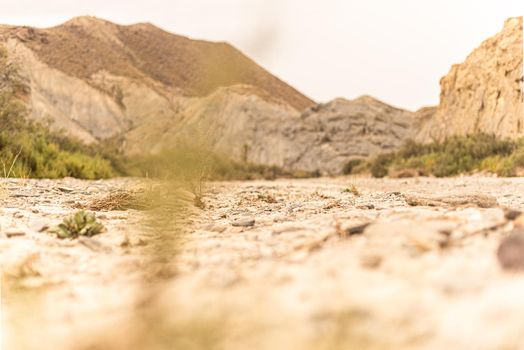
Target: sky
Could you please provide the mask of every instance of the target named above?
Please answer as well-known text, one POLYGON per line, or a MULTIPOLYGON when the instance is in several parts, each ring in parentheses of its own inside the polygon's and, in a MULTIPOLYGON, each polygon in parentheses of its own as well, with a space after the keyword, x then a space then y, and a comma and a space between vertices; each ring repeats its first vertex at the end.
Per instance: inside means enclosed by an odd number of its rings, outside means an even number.
POLYGON ((199 39, 230 42, 272 73, 318 102, 325 102, 337 97, 354 98, 363 95, 370 95, 399 107, 414 110, 424 106, 439 104, 439 79, 448 72, 452 64, 459 63, 484 40, 500 31, 506 18, 514 16, 522 16, 524 12, 524 1, 520 0, 256 0, 74 0, 0 0, 0 23, 44 27, 57 25, 75 16, 92 15, 123 24, 149 22, 171 32, 199 39))

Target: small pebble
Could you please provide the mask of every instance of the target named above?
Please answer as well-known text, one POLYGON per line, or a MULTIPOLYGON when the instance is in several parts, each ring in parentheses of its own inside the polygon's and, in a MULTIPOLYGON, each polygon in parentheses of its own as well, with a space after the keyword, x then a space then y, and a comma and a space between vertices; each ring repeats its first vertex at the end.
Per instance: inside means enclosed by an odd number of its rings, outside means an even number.
POLYGON ((379 255, 373 254, 366 254, 361 257, 360 261, 362 266, 369 269, 375 269, 379 267, 382 263, 383 258, 379 255))
POLYGON ((26 233, 24 231, 17 229, 12 229, 5 232, 5 236, 9 238, 16 237, 25 236, 26 233))
POLYGON ((366 228, 371 224, 369 223, 365 223, 355 226, 351 227, 347 229, 346 230, 346 234, 349 236, 355 235, 362 234, 366 228))
POLYGON ((103 252, 107 253, 111 252, 111 248, 110 247, 103 244, 97 240, 92 238, 81 236, 78 238, 78 242, 91 250, 95 252, 103 252))
POLYGON ((505 217, 507 220, 511 220, 512 221, 516 219, 520 216, 521 216, 522 212, 518 210, 512 209, 505 209, 504 211, 505 217))
POLYGON ((30 230, 31 230, 35 232, 42 232, 46 231, 49 227, 48 223, 44 220, 33 220, 35 221, 31 221, 28 226, 30 230))
POLYGON ((91 193, 99 193, 100 191, 100 189, 96 187, 92 186, 88 187, 86 190, 86 192, 91 193))
POLYGON ((510 235, 503 239, 498 249, 497 254, 498 259, 502 267, 507 270, 516 271, 524 271, 524 229, 514 229, 510 235))
POLYGON ((241 218, 243 219, 238 219, 232 222, 232 226, 237 227, 251 227, 255 225, 255 219, 251 218, 241 218))
POLYGON ((69 193, 73 192, 75 190, 72 188, 63 186, 59 186, 57 189, 62 192, 69 193))

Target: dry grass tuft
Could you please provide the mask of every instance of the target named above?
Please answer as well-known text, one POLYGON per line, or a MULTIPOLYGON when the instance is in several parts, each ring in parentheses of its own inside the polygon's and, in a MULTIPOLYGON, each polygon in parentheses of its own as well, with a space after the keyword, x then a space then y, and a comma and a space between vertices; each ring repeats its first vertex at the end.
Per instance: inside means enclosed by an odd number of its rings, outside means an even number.
POLYGON ((97 198, 88 203, 83 205, 78 205, 83 208, 94 211, 102 211, 127 210, 131 209, 140 210, 147 210, 153 208, 155 202, 153 193, 148 191, 143 192, 119 190, 111 193, 103 197, 97 198))

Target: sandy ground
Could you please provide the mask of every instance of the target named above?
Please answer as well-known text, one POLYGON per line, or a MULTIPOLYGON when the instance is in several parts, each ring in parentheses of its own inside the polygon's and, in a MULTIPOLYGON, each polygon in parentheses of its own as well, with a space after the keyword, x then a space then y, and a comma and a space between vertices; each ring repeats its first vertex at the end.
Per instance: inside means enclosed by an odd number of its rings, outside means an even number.
MULTIPOLYGON (((524 179, 467 177, 448 179, 413 178, 404 180, 349 178, 219 183, 209 184, 204 200, 206 208, 184 208, 185 230, 176 230, 176 240, 163 240, 151 233, 159 231, 151 222, 155 217, 137 210, 96 212, 108 231, 90 239, 61 240, 41 229, 58 224, 64 217, 76 211, 73 206, 135 184, 134 180, 89 181, 1 180, 0 239, 0 261, 2 268, 2 336, 5 349, 378 349, 524 349, 524 273, 503 271, 497 258, 497 248, 504 237, 520 222, 508 218, 508 209, 524 210, 524 179), (408 205, 414 198, 427 205, 408 205)), ((172 234, 169 229, 162 230, 160 238, 172 234)))

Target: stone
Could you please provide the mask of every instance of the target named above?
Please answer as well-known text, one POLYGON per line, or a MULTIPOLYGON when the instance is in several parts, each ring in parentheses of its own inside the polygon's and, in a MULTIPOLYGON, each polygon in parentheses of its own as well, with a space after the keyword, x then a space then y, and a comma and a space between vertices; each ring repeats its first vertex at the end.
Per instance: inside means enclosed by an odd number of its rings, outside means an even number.
POLYGON ((95 252, 100 252, 109 253, 113 250, 110 247, 103 244, 99 241, 96 239, 84 236, 79 236, 77 240, 79 243, 85 246, 91 250, 95 252))
POLYGON ((346 235, 349 236, 355 235, 362 234, 365 230, 370 224, 371 223, 366 223, 351 227, 345 230, 346 235))
POLYGON ((26 235, 25 231, 24 231, 20 229, 8 229, 8 230, 4 232, 4 233, 7 238, 19 237, 24 236, 26 235))
POLYGON ((491 208, 498 207, 498 202, 496 198, 490 195, 482 194, 467 194, 459 193, 461 194, 445 195, 429 195, 409 194, 405 194, 404 198, 410 206, 420 206, 443 207, 468 207, 491 208))
POLYGON ((505 270, 516 271, 524 271, 524 229, 520 228, 519 229, 513 230, 510 235, 503 239, 498 248, 497 252, 497 256, 500 264, 505 270))
POLYGON ((93 186, 90 186, 86 188, 86 192, 91 193, 99 193, 100 191, 101 190, 97 187, 93 186))
POLYGON ((58 190, 62 192, 69 193, 73 192, 74 190, 75 189, 68 187, 64 186, 61 186, 57 187, 58 190))
POLYGON ((237 227, 251 227, 255 225, 255 219, 251 218, 241 218, 231 222, 232 226, 237 227))
POLYGON ((370 269, 375 269, 379 267, 382 263, 383 259, 381 255, 375 254, 365 254, 360 257, 360 262, 363 267, 370 269))
POLYGON ((47 221, 39 219, 35 220, 30 221, 28 225, 29 229, 35 232, 42 232, 46 231, 49 227, 49 225, 47 221))
POLYGON ((514 209, 509 208, 505 208, 504 211, 505 218, 512 221, 517 219, 522 216, 522 211, 514 209))

